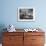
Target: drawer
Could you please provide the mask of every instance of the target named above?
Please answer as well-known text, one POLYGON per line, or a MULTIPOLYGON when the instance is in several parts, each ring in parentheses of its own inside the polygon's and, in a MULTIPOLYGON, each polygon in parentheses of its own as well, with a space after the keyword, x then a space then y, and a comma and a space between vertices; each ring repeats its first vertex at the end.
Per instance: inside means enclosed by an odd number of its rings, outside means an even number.
POLYGON ((35 36, 44 36, 46 34, 43 32, 24 32, 24 36, 32 36, 30 35, 35 36))
POLYGON ((10 43, 19 42, 23 41, 23 36, 4 36, 3 39, 3 43, 7 43, 6 44, 10 43))
POLYGON ((2 46, 23 46, 23 43, 16 43, 18 44, 14 43, 13 44, 7 43, 9 44, 2 44, 2 46))
POLYGON ((2 46, 16 46, 13 44, 2 44, 2 46))
POLYGON ((30 44, 33 46, 44 46, 44 44, 30 44))
POLYGON ((4 32, 3 35, 6 36, 23 36, 23 32, 4 32))
POLYGON ((32 36, 32 43, 35 44, 43 44, 44 42, 44 36, 32 36))

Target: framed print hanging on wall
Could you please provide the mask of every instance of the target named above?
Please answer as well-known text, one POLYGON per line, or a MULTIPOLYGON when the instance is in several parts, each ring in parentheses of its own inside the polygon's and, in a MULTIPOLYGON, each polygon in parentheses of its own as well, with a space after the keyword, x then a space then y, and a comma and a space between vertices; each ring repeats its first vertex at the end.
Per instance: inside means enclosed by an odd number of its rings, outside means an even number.
POLYGON ((19 7, 18 10, 18 21, 35 21, 35 9, 30 7, 19 7))

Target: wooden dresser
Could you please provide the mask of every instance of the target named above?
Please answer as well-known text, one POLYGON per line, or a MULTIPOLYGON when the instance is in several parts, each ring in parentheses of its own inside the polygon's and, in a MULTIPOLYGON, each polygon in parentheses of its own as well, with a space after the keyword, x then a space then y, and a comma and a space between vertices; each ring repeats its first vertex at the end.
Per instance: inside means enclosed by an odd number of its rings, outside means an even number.
POLYGON ((44 40, 45 42, 44 38, 45 39, 44 35, 45 37, 44 33, 45 34, 44 32, 3 32, 3 40, 2 45, 5 46, 44 46, 44 40))

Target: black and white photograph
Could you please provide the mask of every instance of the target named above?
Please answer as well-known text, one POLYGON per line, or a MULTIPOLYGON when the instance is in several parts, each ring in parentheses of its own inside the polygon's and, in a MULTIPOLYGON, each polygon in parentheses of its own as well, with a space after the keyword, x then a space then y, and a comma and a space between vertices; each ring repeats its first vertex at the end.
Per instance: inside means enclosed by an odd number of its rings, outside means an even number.
POLYGON ((25 8, 22 7, 18 8, 18 21, 34 21, 35 19, 35 9, 33 8, 28 8, 30 7, 26 8, 28 7, 25 8))

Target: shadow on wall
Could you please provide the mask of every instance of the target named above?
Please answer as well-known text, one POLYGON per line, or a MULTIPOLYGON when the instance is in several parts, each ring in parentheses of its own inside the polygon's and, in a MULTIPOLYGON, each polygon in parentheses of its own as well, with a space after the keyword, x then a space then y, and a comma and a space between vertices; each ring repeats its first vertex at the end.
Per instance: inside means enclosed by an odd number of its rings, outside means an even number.
POLYGON ((3 24, 0 24, 0 43, 2 43, 2 36, 4 35, 1 33, 7 31, 3 29, 7 27, 3 24))

